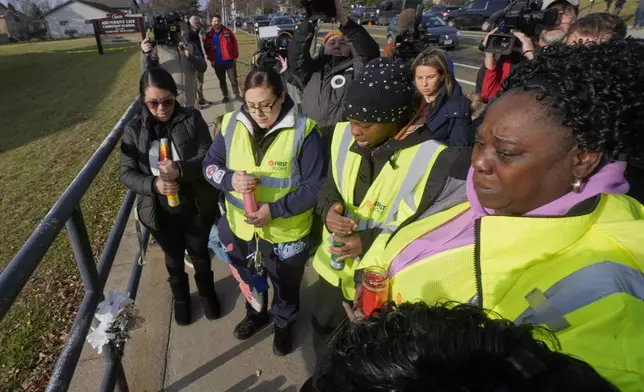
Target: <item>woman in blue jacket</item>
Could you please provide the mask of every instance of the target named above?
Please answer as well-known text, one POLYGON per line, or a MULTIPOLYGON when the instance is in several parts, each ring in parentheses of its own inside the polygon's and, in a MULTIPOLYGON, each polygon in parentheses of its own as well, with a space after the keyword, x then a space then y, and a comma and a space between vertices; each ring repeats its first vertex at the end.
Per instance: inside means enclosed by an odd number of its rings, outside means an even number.
POLYGON ((439 49, 427 49, 419 54, 412 63, 412 70, 414 74, 414 85, 423 98, 422 103, 413 122, 418 125, 425 123, 428 127, 433 139, 450 146, 472 146, 474 132, 471 119, 470 102, 463 93, 461 87, 454 78, 449 66, 450 62, 445 52, 439 49))

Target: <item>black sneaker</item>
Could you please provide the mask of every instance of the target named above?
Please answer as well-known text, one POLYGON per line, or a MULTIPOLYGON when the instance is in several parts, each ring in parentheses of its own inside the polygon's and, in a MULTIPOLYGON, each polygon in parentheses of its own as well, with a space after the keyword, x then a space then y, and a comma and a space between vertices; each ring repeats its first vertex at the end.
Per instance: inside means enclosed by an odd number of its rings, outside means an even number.
POLYGON ((226 103, 230 102, 230 98, 229 97, 225 97, 222 99, 222 103, 226 103))
POLYGON ((233 332, 234 336, 239 340, 245 340, 251 337, 258 331, 268 324, 270 320, 268 315, 262 316, 250 317, 247 315, 235 328, 233 332))
POLYGON ((292 352, 292 346, 291 327, 290 325, 283 328, 275 326, 274 331, 274 338, 273 351, 276 356, 284 356, 292 352))
POLYGON ((204 99, 198 101, 199 105, 205 106, 206 105, 210 105, 211 103, 211 102, 204 99))

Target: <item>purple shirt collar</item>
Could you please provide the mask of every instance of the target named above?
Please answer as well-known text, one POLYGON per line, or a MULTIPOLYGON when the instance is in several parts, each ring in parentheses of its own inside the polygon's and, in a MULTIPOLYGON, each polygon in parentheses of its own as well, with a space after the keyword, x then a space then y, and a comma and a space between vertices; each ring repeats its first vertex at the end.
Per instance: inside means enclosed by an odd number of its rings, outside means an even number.
MULTIPOLYGON (((494 211, 481 206, 474 190, 473 181, 473 168, 469 169, 466 184, 467 198, 471 208, 438 228, 423 235, 406 246, 395 258, 390 266, 389 271, 392 276, 399 272, 400 270, 437 253, 447 250, 471 244, 474 242, 474 221, 482 216, 493 215, 494 211)), ((553 201, 526 214, 526 216, 563 216, 575 206, 583 201, 603 193, 608 194, 624 194, 630 189, 629 185, 624 176, 626 162, 607 162, 599 171, 589 178, 588 182, 582 187, 580 193, 571 192, 553 201)))

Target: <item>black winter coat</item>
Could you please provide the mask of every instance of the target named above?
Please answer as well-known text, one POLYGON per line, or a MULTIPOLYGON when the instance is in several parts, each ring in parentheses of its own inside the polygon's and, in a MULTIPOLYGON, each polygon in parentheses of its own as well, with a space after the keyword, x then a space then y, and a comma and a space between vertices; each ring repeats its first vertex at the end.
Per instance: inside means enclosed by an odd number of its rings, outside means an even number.
MULTIPOLYGON (((177 105, 175 114, 170 121, 170 127, 168 131, 168 139, 174 145, 179 156, 174 158, 180 172, 178 182, 181 188, 182 184, 189 185, 199 214, 203 217, 206 222, 214 222, 217 211, 217 191, 207 183, 202 174, 202 162, 212 142, 208 127, 200 112, 195 109, 187 109, 177 105)), ((157 211, 160 207, 153 185, 156 178, 151 172, 149 160, 149 151, 151 143, 155 138, 150 136, 154 130, 150 128, 149 111, 144 107, 141 114, 137 116, 126 125, 121 145, 120 164, 120 182, 127 188, 137 193, 137 207, 140 220, 147 227, 154 230, 160 230, 157 211)))
POLYGON ((313 59, 310 54, 311 44, 314 38, 314 24, 304 20, 296 27, 292 41, 288 49, 288 62, 294 76, 303 87, 302 104, 303 114, 317 122, 322 129, 332 127, 343 119, 344 102, 347 91, 356 75, 361 73, 367 63, 371 60, 380 56, 379 45, 364 28, 351 20, 339 29, 352 45, 352 56, 334 64, 334 57, 320 54, 318 58, 313 59), (341 87, 333 88, 331 81, 336 74, 345 77, 346 83, 341 87))
POLYGON ((474 133, 471 117, 470 102, 463 94, 461 86, 454 80, 454 87, 452 95, 448 97, 444 87, 440 89, 439 94, 435 101, 434 108, 426 122, 433 139, 449 146, 459 146, 464 147, 473 145, 474 133))

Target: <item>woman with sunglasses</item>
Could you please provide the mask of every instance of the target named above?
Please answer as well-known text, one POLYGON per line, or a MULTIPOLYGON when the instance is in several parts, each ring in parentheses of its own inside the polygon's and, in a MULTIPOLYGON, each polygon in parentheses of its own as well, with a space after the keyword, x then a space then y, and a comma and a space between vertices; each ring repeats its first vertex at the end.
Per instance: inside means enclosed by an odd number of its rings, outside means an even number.
POLYGON ((214 222, 217 209, 217 194, 206 182, 201 174, 201 164, 212 142, 207 124, 198 110, 182 108, 176 101, 177 87, 171 75, 161 68, 152 68, 142 75, 139 88, 142 105, 141 113, 126 126, 121 146, 120 182, 138 194, 137 205, 139 219, 149 230, 164 252, 172 292, 175 322, 180 325, 191 324, 191 308, 188 276, 184 269, 184 255, 186 250, 193 263, 197 288, 204 307, 204 315, 210 320, 217 319, 221 313, 215 290, 208 247, 209 232, 214 222))
POLYGON ((234 334, 238 340, 247 339, 269 322, 266 274, 272 282, 274 293, 270 314, 274 323, 274 353, 280 357, 292 351, 291 328, 296 319, 299 307, 299 289, 310 247, 309 236, 318 190, 324 174, 323 144, 316 123, 298 112, 292 100, 284 90, 280 75, 273 69, 254 69, 247 75, 244 86, 244 104, 240 110, 224 115, 221 128, 203 163, 203 174, 214 187, 226 193, 226 217, 218 222, 219 237, 230 259, 232 271, 247 300, 247 316, 235 327, 234 334), (249 203, 254 196, 256 203, 249 203))

